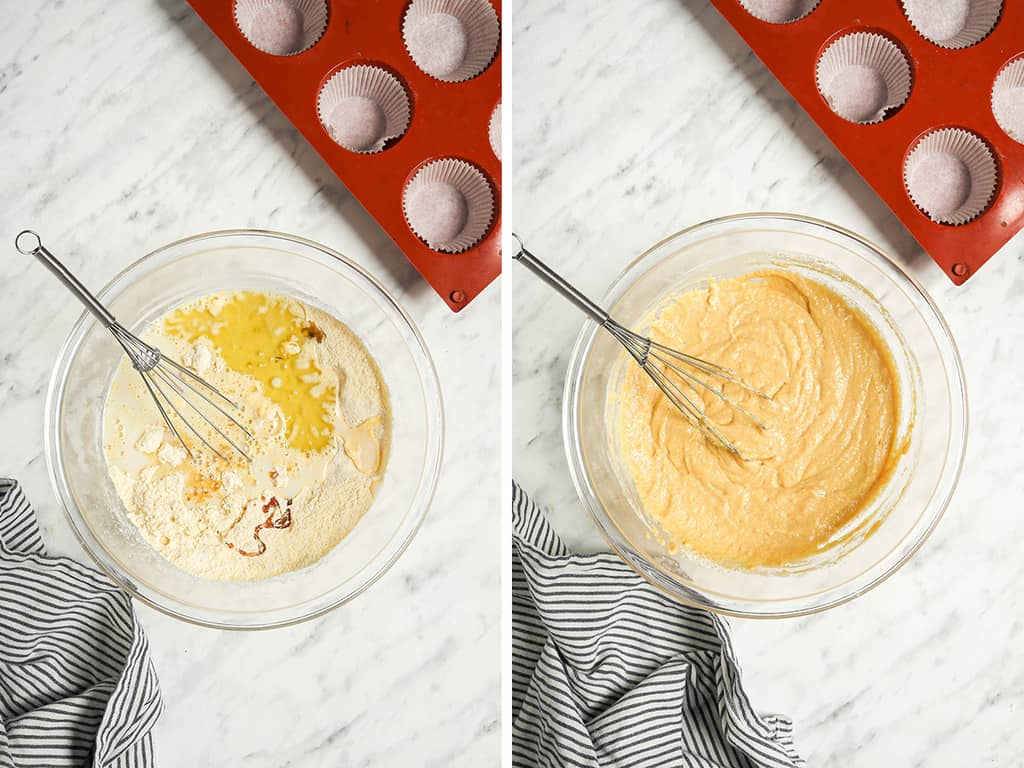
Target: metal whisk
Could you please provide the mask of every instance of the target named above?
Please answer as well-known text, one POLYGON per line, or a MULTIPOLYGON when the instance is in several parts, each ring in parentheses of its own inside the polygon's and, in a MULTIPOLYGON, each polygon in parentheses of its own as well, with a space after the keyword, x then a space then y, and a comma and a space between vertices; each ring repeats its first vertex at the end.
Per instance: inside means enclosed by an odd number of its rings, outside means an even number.
MULTIPOLYGON (((176 394, 180 403, 189 407, 215 432, 247 461, 252 461, 246 451, 219 426, 190 398, 190 394, 199 398, 222 415, 252 441, 253 436, 228 409, 241 413, 240 407, 208 382, 183 366, 163 355, 160 350, 146 343, 123 327, 86 287, 42 244, 39 235, 30 230, 24 230, 15 238, 15 247, 21 254, 34 256, 46 266, 113 335, 130 359, 134 368, 139 372, 165 423, 186 451, 190 459, 196 458, 171 418, 168 407, 178 418, 206 447, 226 461, 228 457, 210 443, 183 414, 170 393, 176 394)), ((226 421, 223 428, 231 429, 226 421)))
POLYGON ((526 249, 519 237, 513 234, 520 248, 513 258, 521 263, 618 340, 673 405, 711 442, 724 448, 742 460, 743 455, 734 443, 727 438, 705 414, 703 408, 685 391, 684 386, 693 389, 698 387, 709 392, 763 430, 764 423, 741 405, 730 400, 720 387, 702 379, 696 372, 731 383, 761 398, 770 399, 767 395, 745 384, 729 369, 657 343, 626 328, 611 318, 607 312, 584 295, 526 249))

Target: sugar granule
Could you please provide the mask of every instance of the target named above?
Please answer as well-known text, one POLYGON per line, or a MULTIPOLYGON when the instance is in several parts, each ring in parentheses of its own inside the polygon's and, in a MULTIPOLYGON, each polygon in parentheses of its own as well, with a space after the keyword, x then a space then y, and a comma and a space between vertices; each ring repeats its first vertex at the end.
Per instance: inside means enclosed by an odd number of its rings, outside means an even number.
POLYGON ((827 101, 832 109, 838 114, 847 119, 856 122, 867 122, 878 118, 888 99, 888 88, 884 79, 876 68, 864 65, 851 65, 840 70, 825 87, 827 101))
POLYGON ((407 202, 406 212, 410 225, 417 234, 433 248, 452 241, 461 233, 467 223, 469 211, 465 196, 454 185, 444 182, 429 182, 412 191, 407 202))
POLYGON ((972 186, 970 170, 962 160, 951 153, 937 152, 916 162, 907 181, 909 190, 917 205, 934 219, 945 219, 958 210, 968 199, 972 186))
POLYGON ((268 53, 275 55, 287 55, 297 52, 302 44, 304 17, 301 10, 286 2, 278 2, 261 9, 254 15, 248 37, 255 46, 268 53))
POLYGON ((455 16, 445 13, 437 13, 415 19, 406 31, 406 43, 413 59, 422 70, 432 76, 441 78, 449 76, 457 70, 465 60, 469 44, 468 34, 462 22, 455 16))
POLYGON ((381 105, 374 99, 361 96, 350 96, 341 100, 332 108, 327 120, 330 132, 335 141, 350 150, 361 152, 371 149, 383 138, 386 126, 386 117, 381 105))

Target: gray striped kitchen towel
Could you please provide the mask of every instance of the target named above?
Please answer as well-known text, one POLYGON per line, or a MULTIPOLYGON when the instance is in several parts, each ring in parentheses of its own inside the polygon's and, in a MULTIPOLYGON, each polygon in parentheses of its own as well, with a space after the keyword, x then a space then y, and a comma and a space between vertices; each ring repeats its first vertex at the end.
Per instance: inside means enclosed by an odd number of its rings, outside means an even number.
POLYGON ((145 635, 133 612, 129 598, 100 573, 69 558, 46 556, 33 511, 16 482, 0 478, 0 768, 85 768, 136 768, 153 765, 151 730, 162 710, 162 702, 145 635))
POLYGON ((586 768, 793 768, 804 764, 792 745, 790 720, 776 715, 756 715, 743 689, 724 620, 713 614, 674 602, 635 574, 618 556, 609 553, 586 556, 572 555, 552 530, 538 508, 515 484, 513 490, 513 650, 512 663, 513 765, 525 768, 576 766, 586 768))

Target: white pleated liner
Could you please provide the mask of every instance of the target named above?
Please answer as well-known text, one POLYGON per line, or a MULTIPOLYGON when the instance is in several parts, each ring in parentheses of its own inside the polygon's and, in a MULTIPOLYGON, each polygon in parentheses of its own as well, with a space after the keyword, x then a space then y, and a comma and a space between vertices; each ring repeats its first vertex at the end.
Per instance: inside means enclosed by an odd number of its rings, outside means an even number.
POLYGON ((761 0, 739 0, 740 5, 749 13, 756 18, 767 23, 778 24, 785 24, 795 22, 808 16, 820 4, 821 0, 798 0, 794 4, 795 15, 789 14, 785 17, 774 16, 765 12, 765 3, 761 0))
POLYGON ((403 85, 388 70, 372 65, 352 65, 339 70, 321 88, 317 101, 317 112, 321 124, 336 143, 348 150, 362 154, 373 154, 382 150, 387 143, 402 136, 408 128, 411 114, 410 99, 403 85), (379 104, 385 116, 385 124, 383 134, 369 150, 361 150, 345 146, 334 135, 328 119, 334 106, 348 97, 362 97, 370 99, 379 104))
POLYGON ((249 36, 252 23, 257 13, 266 8, 277 5, 285 5, 293 7, 301 11, 304 21, 302 43, 298 49, 286 55, 296 55, 310 49, 322 36, 327 27, 328 11, 326 0, 236 0, 234 7, 235 22, 244 37, 257 48, 271 55, 278 55, 260 48, 249 36))
POLYGON ((494 215, 494 198, 490 184, 484 175, 470 163, 452 158, 445 158, 431 162, 419 170, 407 185, 403 193, 403 212, 410 229, 433 250, 450 253, 460 253, 476 245, 488 231, 494 215), (467 205, 467 220, 461 232, 453 240, 443 243, 429 243, 416 229, 415 224, 408 219, 407 203, 412 193, 422 186, 433 183, 446 183, 452 185, 463 195, 467 205))
POLYGON ((1024 58, 1019 58, 1005 66, 1000 72, 994 83, 991 98, 993 114, 998 124, 1014 141, 1024 144, 1024 124, 1013 124, 1008 116, 998 108, 998 102, 999 96, 1013 90, 1024 89, 1024 58))
POLYGON ((903 180, 907 193, 916 206, 933 220, 939 223, 959 226, 970 222, 983 212, 992 200, 996 188, 998 172, 996 161, 987 144, 977 135, 967 130, 956 128, 945 128, 928 133, 912 150, 904 163, 903 180), (909 181, 919 162, 935 153, 947 153, 961 160, 967 168, 971 181, 971 189, 967 199, 957 210, 947 216, 936 216, 923 207, 914 194, 909 181))
POLYGON ((412 0, 403 20, 402 34, 406 49, 412 59, 422 71, 438 80, 453 83, 469 80, 483 72, 494 59, 498 49, 500 26, 497 14, 488 0, 412 0), (454 72, 441 78, 425 71, 408 46, 408 33, 410 26, 419 20, 439 13, 451 15, 460 21, 467 33, 468 43, 466 55, 462 63, 454 72))
POLYGON ((921 27, 925 20, 923 16, 924 11, 915 5, 915 0, 901 0, 904 12, 911 24, 921 36, 938 46, 949 49, 958 49, 973 46, 985 38, 994 28, 999 19, 1002 9, 1002 0, 968 0, 970 5, 966 22, 963 28, 952 37, 942 40, 936 39, 926 34, 921 27))
POLYGON ((501 120, 502 108, 500 102, 493 111, 489 122, 488 131, 488 136, 490 145, 496 157, 501 160, 501 120))
POLYGON ((911 66, 905 54, 893 41, 881 34, 866 32, 856 32, 838 38, 823 52, 818 61, 815 74, 818 91, 836 114, 849 121, 864 124, 874 124, 884 120, 888 112, 905 104, 910 94, 912 83, 911 66), (834 108, 830 99, 830 87, 834 78, 846 68, 857 65, 869 67, 877 71, 887 86, 887 97, 883 106, 870 120, 859 121, 841 113, 834 108))

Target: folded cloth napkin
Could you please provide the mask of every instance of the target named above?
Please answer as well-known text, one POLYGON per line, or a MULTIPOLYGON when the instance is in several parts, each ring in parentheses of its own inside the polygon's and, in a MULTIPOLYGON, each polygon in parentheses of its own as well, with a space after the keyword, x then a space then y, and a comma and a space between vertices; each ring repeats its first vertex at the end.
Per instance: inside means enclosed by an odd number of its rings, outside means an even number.
POLYGON ((513 489, 513 653, 512 664, 513 766, 577 766, 589 768, 792 768, 804 764, 792 745, 790 720, 776 715, 757 716, 743 690, 725 622, 716 615, 672 601, 640 577, 614 554, 571 555, 535 506, 516 484, 513 489))
POLYGON ((145 635, 133 612, 129 598, 100 573, 69 558, 46 556, 33 511, 15 481, 0 478, 0 768, 61 768, 65 766, 133 768, 154 765, 151 730, 162 710, 162 702, 145 635))

